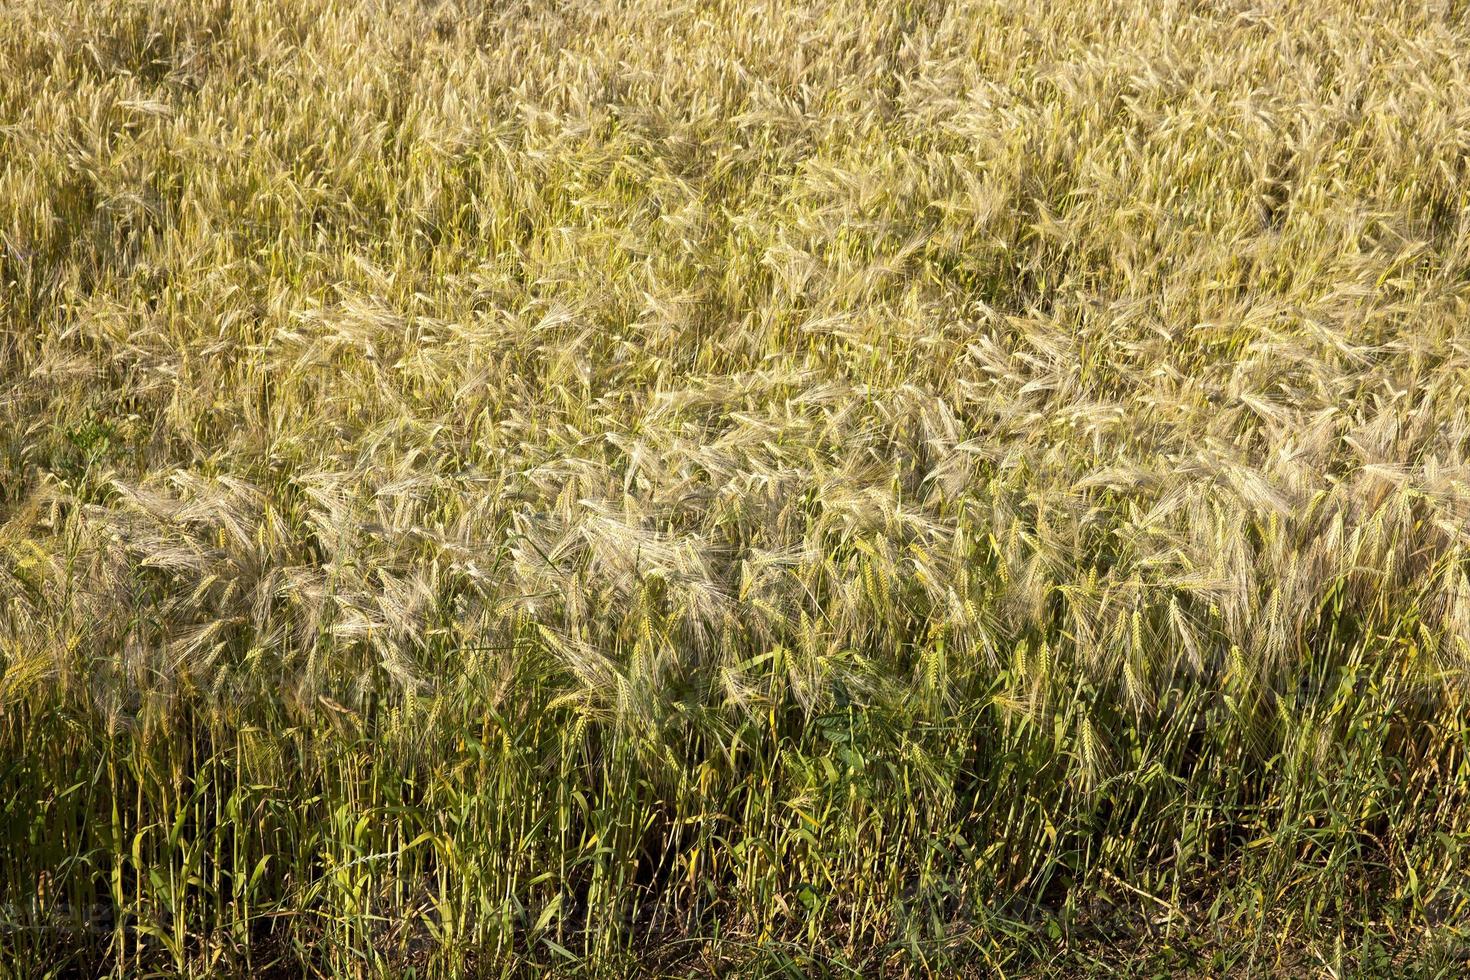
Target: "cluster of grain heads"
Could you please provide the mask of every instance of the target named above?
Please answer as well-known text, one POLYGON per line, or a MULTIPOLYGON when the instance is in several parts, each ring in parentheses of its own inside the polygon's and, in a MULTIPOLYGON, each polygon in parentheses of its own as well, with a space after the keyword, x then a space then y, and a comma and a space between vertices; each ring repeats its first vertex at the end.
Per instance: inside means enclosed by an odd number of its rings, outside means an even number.
POLYGON ((0 9, 0 967, 8 973, 430 975, 677 972, 1014 973, 1043 959, 1180 956, 1187 970, 1376 970, 1376 948, 1429 961, 1461 940, 1466 904, 1466 670, 1470 668, 1470 304, 1470 25, 1461 4, 1385 0, 960 2, 708 3, 23 0, 0 9))

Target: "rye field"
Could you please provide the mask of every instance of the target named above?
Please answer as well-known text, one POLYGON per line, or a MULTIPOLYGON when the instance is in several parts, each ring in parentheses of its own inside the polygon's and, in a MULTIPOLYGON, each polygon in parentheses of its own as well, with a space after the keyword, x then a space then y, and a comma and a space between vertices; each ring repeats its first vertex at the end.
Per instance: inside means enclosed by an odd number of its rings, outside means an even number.
POLYGON ((1458 977, 1470 951, 1470 4, 1424 0, 5 0, 0 3, 0 977, 1458 977))

